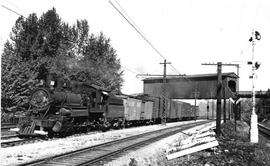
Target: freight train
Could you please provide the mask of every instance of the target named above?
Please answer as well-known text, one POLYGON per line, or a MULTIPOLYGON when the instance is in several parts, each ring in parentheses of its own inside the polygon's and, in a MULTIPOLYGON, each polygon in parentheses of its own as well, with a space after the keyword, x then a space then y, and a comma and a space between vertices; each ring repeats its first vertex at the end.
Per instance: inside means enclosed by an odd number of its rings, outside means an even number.
POLYGON ((28 101, 30 106, 25 117, 21 122, 17 134, 19 138, 29 138, 44 135, 47 137, 62 136, 70 135, 75 132, 85 132, 95 129, 99 129, 105 131, 111 128, 118 128, 141 125, 159 123, 164 116, 163 112, 163 108, 165 105, 166 115, 166 121, 174 121, 191 119, 195 118, 192 106, 188 103, 167 99, 163 100, 159 97, 155 97, 143 94, 134 96, 126 95, 116 95, 107 90, 103 89, 99 85, 82 82, 73 82, 51 75, 49 75, 46 81, 41 81, 40 85, 33 90, 28 101))

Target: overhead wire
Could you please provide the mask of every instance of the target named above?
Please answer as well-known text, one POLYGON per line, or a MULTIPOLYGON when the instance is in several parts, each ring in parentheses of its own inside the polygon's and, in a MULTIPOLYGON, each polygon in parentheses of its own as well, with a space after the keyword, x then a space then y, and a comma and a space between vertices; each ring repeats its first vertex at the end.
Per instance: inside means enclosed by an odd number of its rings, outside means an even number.
POLYGON ((27 18, 25 16, 19 13, 14 10, 10 9, 11 8, 4 6, 6 5, 1 4, 2 7, 20 16, 24 18, 27 18))
POLYGON ((138 73, 122 65, 120 66, 132 73, 136 75, 138 74, 138 73))
POLYGON ((154 45, 140 32, 132 23, 117 7, 110 1, 109 2, 122 17, 128 22, 130 26, 132 26, 137 33, 153 48, 158 54, 158 55, 164 59, 166 59, 154 45))
POLYGON ((133 20, 128 14, 125 10, 118 2, 119 1, 115 1, 120 8, 123 12, 128 18, 133 25, 138 29, 143 36, 145 36, 145 35, 142 30, 141 30, 139 26, 137 26, 137 25, 133 20))
MULTIPOLYGON (((136 24, 133 20, 127 13, 123 7, 116 1, 115 1, 118 6, 120 9, 120 10, 109 0, 109 2, 118 13, 127 21, 129 25, 133 27, 136 32, 149 44, 159 56, 165 60, 166 59, 164 55, 154 46, 142 31, 136 24)), ((180 75, 182 74, 179 72, 178 71, 172 64, 169 65, 172 67, 173 71, 179 74, 180 75)))
MULTIPOLYGON (((1 5, 2 7, 18 15, 18 16, 22 16, 23 18, 27 18, 25 16, 14 10, 2 4, 1 5)), ((135 72, 132 70, 122 65, 121 65, 123 68, 132 73, 136 75, 139 73, 135 72)), ((70 41, 69 39, 65 39, 67 40, 73 43, 74 43, 74 41, 70 41)), ((16 6, 14 4, 11 5, 16 6)), ((19 9, 17 6, 15 7, 19 9)), ((140 78, 135 77, 138 79, 140 78)), ((2 42, 2 39, 1 40, 2 42)))
POLYGON ((10 0, 5 0, 5 2, 11 5, 23 13, 27 15, 28 12, 27 12, 19 7, 15 4, 9 1, 10 0))

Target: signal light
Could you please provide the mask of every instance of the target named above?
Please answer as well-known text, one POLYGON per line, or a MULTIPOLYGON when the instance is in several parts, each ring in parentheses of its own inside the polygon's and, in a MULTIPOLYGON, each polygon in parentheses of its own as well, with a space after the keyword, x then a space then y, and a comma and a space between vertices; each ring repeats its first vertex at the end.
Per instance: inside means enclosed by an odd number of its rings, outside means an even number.
POLYGON ((255 68, 256 70, 260 67, 261 63, 257 62, 255 62, 255 68))
POLYGON ((259 32, 257 31, 255 31, 255 39, 260 40, 261 38, 261 36, 259 32))
POLYGON ((261 39, 261 36, 260 33, 257 31, 254 32, 254 36, 250 37, 249 42, 251 42, 254 41, 254 38, 257 40, 260 40, 261 39), (253 37, 255 37, 253 38, 253 37))

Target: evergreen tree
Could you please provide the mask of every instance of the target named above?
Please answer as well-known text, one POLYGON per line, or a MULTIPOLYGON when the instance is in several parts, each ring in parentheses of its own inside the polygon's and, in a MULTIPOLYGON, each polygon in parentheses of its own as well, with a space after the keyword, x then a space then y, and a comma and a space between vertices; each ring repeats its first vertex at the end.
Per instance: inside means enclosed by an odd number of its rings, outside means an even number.
POLYGON ((78 20, 75 25, 70 25, 62 21, 54 8, 44 13, 39 19, 34 13, 29 15, 28 18, 19 17, 15 23, 10 36, 10 40, 6 42, 2 56, 2 66, 1 95, 2 107, 6 108, 17 107, 22 107, 27 108, 28 97, 31 91, 39 79, 46 79, 47 73, 55 73, 60 77, 64 77, 73 80, 98 83, 104 88, 119 92, 123 82, 120 61, 117 57, 116 52, 110 45, 110 39, 108 39, 101 33, 97 36, 89 33, 89 26, 87 20, 78 20))
POLYGON ((120 92, 120 88, 122 85, 123 80, 122 79, 123 72, 119 69, 121 68, 120 61, 121 60, 117 59, 116 51, 111 47, 110 43, 110 39, 106 39, 106 38, 102 32, 98 37, 91 35, 89 39, 88 44, 85 49, 85 53, 81 60, 80 61, 81 66, 84 71, 87 71, 88 75, 87 74, 85 79, 86 79, 98 82, 105 88, 118 92, 120 92))

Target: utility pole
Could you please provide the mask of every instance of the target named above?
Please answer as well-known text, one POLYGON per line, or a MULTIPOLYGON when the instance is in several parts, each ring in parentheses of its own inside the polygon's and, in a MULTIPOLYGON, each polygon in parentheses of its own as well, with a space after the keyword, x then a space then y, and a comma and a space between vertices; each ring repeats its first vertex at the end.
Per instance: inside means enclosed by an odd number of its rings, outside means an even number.
POLYGON ((207 102, 207 120, 209 120, 209 99, 207 102))
MULTIPOLYGON (((225 123, 226 121, 226 95, 225 97, 226 93, 225 95, 226 91, 225 86, 223 88, 224 93, 223 91, 224 100, 223 111, 223 117, 225 123)), ((235 66, 237 69, 237 75, 239 78, 239 72, 240 64, 234 63, 222 63, 222 66, 235 66)), ((202 63, 202 65, 219 65, 216 63, 202 63)), ((237 79, 237 84, 238 86, 236 88, 236 92, 239 93, 239 79, 237 79)), ((229 120, 230 118, 230 112, 229 113, 229 120)), ((230 109, 229 111, 231 111, 231 107, 230 109)))
POLYGON ((222 90, 222 64, 223 63, 219 62, 217 64, 217 113, 216 124, 217 136, 219 137, 221 133, 221 106, 222 90))
MULTIPOLYGON (((239 72, 240 64, 230 63, 222 63, 222 66, 235 66, 237 69, 237 74, 239 77, 239 72)), ((202 63, 202 65, 217 65, 217 63, 202 63)))
POLYGON ((164 66, 163 78, 162 91, 163 104, 162 117, 162 124, 164 124, 165 126, 166 122, 166 100, 165 102, 166 94, 166 66, 167 64, 171 64, 170 62, 166 62, 166 60, 165 58, 163 63, 159 63, 161 64, 165 65, 164 66))
POLYGON ((231 120, 231 106, 232 108, 231 103, 229 100, 228 104, 229 102, 229 108, 228 115, 229 113, 228 117, 229 115, 228 119, 231 120))
POLYGON ((194 108, 194 118, 196 122, 197 117, 196 114, 197 116, 196 103, 197 97, 199 97, 200 92, 197 91, 197 87, 194 92, 192 92, 193 95, 195 99, 194 108))
POLYGON ((223 91, 223 118, 225 124, 226 122, 226 90, 224 85, 222 89, 223 91))
POLYGON ((217 64, 213 63, 212 64, 208 63, 210 64, 203 63, 202 65, 217 65, 217 94, 216 99, 217 97, 217 102, 216 119, 216 131, 217 131, 216 133, 218 137, 220 136, 221 132, 221 107, 222 91, 222 85, 223 87, 222 82, 222 62, 218 62, 217 64))
POLYGON ((214 108, 215 110, 214 105, 214 99, 212 99, 212 121, 214 118, 214 108))

